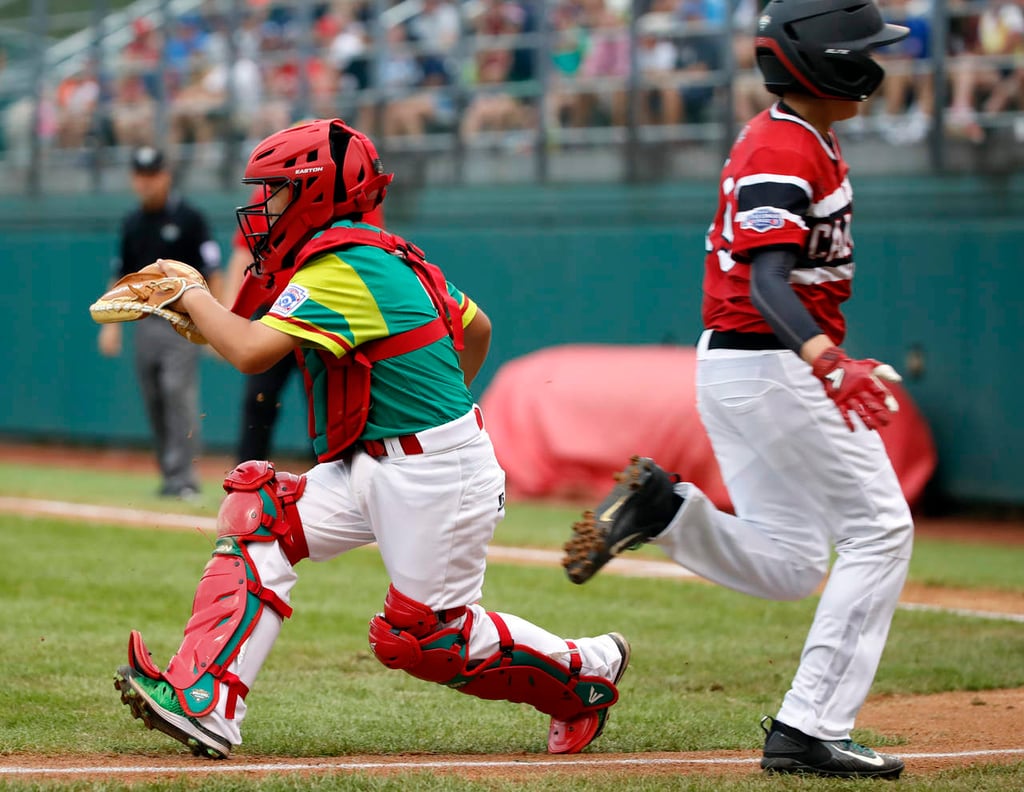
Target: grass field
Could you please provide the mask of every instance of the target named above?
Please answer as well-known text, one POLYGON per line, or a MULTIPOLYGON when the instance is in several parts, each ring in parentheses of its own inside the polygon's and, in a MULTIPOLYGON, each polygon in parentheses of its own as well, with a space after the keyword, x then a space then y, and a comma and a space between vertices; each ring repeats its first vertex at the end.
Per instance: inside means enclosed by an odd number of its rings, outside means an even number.
MULTIPOLYGON (((196 583, 211 549, 210 538, 196 531, 168 532, 5 515, 0 532, 0 555, 9 563, 0 583, 0 763, 19 754, 176 757, 183 747, 133 721, 112 687, 112 672, 124 659, 128 630, 141 629, 161 666, 177 647, 196 583)), ((763 741, 757 718, 774 712, 793 672, 816 601, 772 604, 692 581, 632 579, 601 575, 585 586, 574 586, 552 568, 491 564, 485 589, 486 607, 514 612, 567 636, 622 630, 633 642, 634 658, 607 729, 588 754, 756 750, 763 741)), ((251 695, 242 756, 299 757, 519 754, 534 758, 544 753, 547 719, 524 705, 480 701, 385 669, 369 654, 366 621, 379 608, 388 582, 375 551, 367 548, 327 564, 303 563, 293 598, 295 610, 251 695)), ((1024 687, 1024 629, 1018 622, 900 611, 872 693, 927 693, 1024 687)), ((554 771, 541 777, 474 780, 455 775, 408 772, 381 777, 359 773, 294 777, 181 777, 145 783, 165 789, 455 789, 562 790, 567 779, 554 771)), ((1024 548, 991 547, 919 541, 910 578, 937 584, 1024 592, 1024 548)), ((0 494, 167 507, 148 500, 152 482, 146 476, 0 465, 0 494)), ((576 510, 537 504, 512 504, 498 542, 551 548, 560 544, 576 510)), ((749 774, 739 777, 629 778, 629 789, 851 789, 871 782, 832 783, 749 774)), ((1024 761, 1010 766, 979 766, 901 780, 901 789, 947 790, 1023 789, 1024 761)), ((20 780, 0 774, 0 788, 122 788, 128 781, 20 780)), ((606 777, 570 780, 573 790, 620 788, 624 781, 609 769, 606 777)), ((898 749, 899 738, 865 731, 854 733, 866 743, 898 749)), ((210 503, 174 507, 211 515, 219 498, 210 492, 210 503)))

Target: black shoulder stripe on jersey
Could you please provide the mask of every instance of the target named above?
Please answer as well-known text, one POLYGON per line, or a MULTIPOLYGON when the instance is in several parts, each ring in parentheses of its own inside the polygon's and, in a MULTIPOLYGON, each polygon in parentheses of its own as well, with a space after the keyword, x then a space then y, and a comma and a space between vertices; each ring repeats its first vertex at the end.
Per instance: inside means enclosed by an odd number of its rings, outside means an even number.
MULTIPOLYGON (((738 211, 748 211, 758 207, 769 206, 788 211, 797 214, 803 214, 807 212, 810 206, 810 200, 806 192, 797 185, 785 182, 767 180, 759 182, 745 182, 739 189, 736 199, 738 211)), ((770 179, 771 175, 766 175, 765 179, 770 179)))

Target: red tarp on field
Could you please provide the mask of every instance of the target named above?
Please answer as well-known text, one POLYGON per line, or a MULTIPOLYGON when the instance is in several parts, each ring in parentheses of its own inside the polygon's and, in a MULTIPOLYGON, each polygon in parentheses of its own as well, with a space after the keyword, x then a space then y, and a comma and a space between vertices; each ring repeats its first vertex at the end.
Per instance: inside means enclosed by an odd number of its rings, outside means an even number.
MULTIPOLYGON (((507 476, 508 492, 514 496, 600 499, 612 484, 611 474, 623 468, 632 454, 652 457, 663 467, 698 485, 719 508, 732 508, 695 404, 695 348, 673 346, 568 345, 543 349, 502 365, 480 401, 487 427, 507 476)), ((909 503, 915 503, 936 466, 936 453, 929 428, 903 387, 890 385, 900 404, 900 411, 881 433, 909 503)))

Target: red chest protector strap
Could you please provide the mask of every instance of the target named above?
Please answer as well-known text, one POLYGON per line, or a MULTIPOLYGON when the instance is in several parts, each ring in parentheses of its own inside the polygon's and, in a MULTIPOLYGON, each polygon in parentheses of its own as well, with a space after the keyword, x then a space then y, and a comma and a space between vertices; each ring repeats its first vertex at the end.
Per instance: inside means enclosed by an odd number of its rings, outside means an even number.
MULTIPOLYGON (((423 251, 415 245, 388 231, 348 227, 336 227, 324 231, 304 246, 296 258, 296 267, 300 268, 313 257, 324 253, 362 245, 376 247, 398 257, 411 267, 425 288, 457 350, 463 349, 463 329, 459 307, 448 291, 444 275, 438 267, 426 261, 423 251)), ((370 360, 377 360, 403 353, 396 352, 389 354, 383 354, 370 360)))
MULTIPOLYGON (((400 333, 361 344, 340 359, 326 352, 317 352, 324 366, 328 404, 323 428, 327 448, 316 456, 321 463, 335 459, 360 438, 368 417, 370 400, 371 368, 377 361, 401 355, 426 346, 449 335, 456 350, 464 349, 462 311, 449 291, 443 274, 439 268, 425 260, 422 250, 398 236, 379 229, 336 227, 323 232, 305 245, 295 261, 298 268, 316 256, 356 246, 372 246, 398 257, 414 271, 438 313, 438 317, 422 326, 400 333)), ((315 439, 318 433, 311 379, 300 354, 299 361, 302 368, 310 401, 309 414, 309 434, 315 439)))

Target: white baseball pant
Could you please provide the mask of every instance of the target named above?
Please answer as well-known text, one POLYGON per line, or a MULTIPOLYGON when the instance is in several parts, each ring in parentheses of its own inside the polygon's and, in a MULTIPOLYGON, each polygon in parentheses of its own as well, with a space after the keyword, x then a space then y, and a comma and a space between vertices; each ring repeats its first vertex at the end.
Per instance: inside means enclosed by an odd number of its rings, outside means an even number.
POLYGON ((708 350, 706 332, 697 349, 697 405, 737 515, 720 512, 694 484, 679 483, 675 490, 686 500, 671 524, 654 541, 675 561, 705 578, 741 592, 772 600, 792 600, 810 596, 829 574, 794 679, 776 718, 811 736, 826 740, 846 739, 873 682, 909 564, 914 529, 911 514, 880 436, 855 420, 858 429, 851 433, 807 364, 791 351, 708 350), (838 556, 828 575, 832 549, 838 556))

